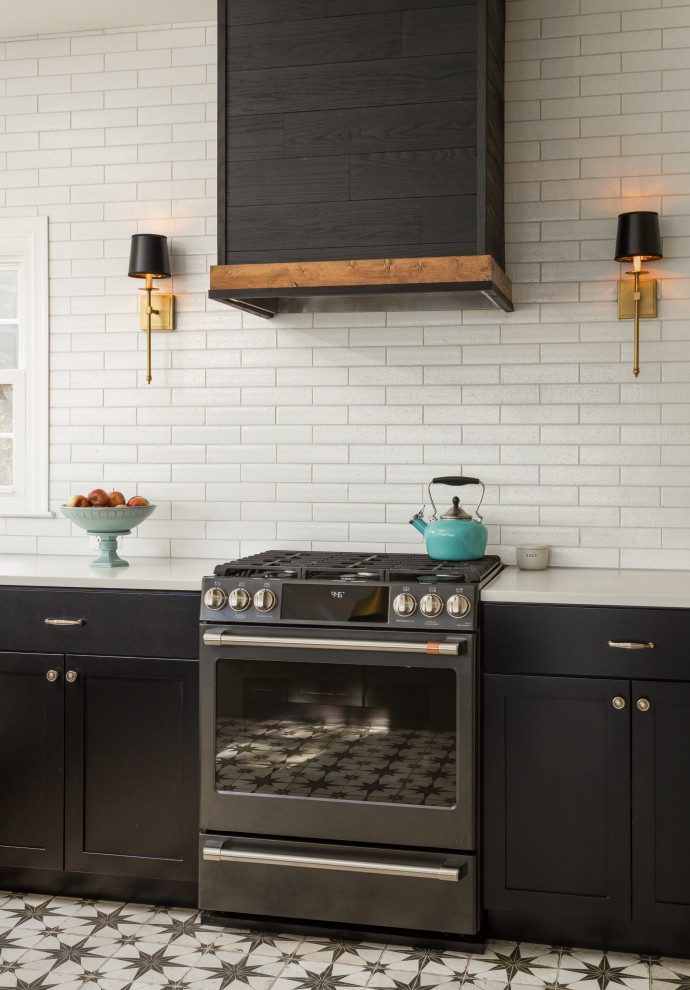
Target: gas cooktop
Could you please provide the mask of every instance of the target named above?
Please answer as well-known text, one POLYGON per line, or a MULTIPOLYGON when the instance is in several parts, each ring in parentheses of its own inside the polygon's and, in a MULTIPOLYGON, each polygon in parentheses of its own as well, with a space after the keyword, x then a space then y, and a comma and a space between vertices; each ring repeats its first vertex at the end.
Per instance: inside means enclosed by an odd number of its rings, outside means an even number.
POLYGON ((374 583, 396 582, 436 584, 441 583, 479 584, 502 567, 500 559, 497 555, 487 555, 477 560, 463 561, 440 561, 421 554, 372 553, 294 551, 267 551, 218 565, 213 569, 216 576, 226 577, 310 581, 330 581, 374 583))
POLYGON ((486 556, 478 560, 462 561, 440 561, 421 554, 290 551, 278 550, 264 552, 218 565, 213 575, 203 579, 201 621, 293 625, 307 624, 338 627, 355 624, 402 629, 471 631, 478 627, 480 591, 502 568, 499 556, 486 556))

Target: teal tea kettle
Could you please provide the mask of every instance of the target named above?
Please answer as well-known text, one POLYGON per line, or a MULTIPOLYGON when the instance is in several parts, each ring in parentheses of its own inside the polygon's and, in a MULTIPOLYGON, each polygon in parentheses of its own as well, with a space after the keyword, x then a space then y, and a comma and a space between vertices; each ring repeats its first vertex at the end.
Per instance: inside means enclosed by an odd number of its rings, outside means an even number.
POLYGON ((485 553, 488 537, 488 530, 482 523, 482 517, 478 511, 484 496, 485 486, 479 479, 460 476, 434 478, 428 486, 429 497, 433 510, 430 522, 426 523, 423 518, 424 507, 410 520, 411 524, 423 534, 428 555, 436 560, 473 560, 481 558, 485 553), (482 493, 473 518, 462 509, 457 496, 453 497, 451 507, 438 518, 435 504, 431 492, 431 484, 442 484, 457 487, 468 485, 481 485, 482 493))

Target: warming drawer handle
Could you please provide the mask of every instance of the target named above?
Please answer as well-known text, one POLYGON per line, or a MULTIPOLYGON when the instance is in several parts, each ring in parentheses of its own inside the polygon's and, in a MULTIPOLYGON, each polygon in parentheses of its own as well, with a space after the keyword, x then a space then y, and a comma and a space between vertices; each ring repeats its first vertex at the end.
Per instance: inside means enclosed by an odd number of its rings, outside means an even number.
POLYGON ((608 641, 608 647, 632 650, 645 649, 653 649, 656 645, 652 642, 617 641, 608 641))
POLYGON ((271 853, 259 852, 236 846, 228 847, 216 841, 204 843, 202 856, 205 861, 229 861, 264 865, 283 866, 365 873, 458 882, 466 871, 466 866, 452 867, 445 865, 445 861, 437 866, 403 863, 399 864, 328 856, 314 856, 275 852, 271 853))
POLYGON ((219 632, 205 631, 203 635, 203 644, 211 646, 249 646, 315 649, 333 649, 355 651, 419 653, 429 655, 457 655, 466 651, 467 642, 453 642, 447 641, 422 643, 418 642, 307 638, 297 637, 275 637, 245 636, 219 632))
POLYGON ((85 619, 67 619, 49 618, 45 618, 44 623, 49 625, 62 626, 78 626, 85 625, 85 619))

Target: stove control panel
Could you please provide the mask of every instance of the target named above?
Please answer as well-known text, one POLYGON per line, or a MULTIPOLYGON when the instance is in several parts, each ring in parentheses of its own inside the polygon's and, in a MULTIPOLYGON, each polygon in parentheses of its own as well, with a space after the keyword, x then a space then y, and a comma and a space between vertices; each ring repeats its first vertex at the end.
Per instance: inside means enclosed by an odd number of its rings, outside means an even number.
POLYGON ((476 585, 459 585, 452 582, 418 583, 353 581, 320 583, 279 579, 210 577, 204 579, 201 619, 210 622, 236 622, 280 624, 285 626, 316 625, 334 628, 351 626, 438 631, 470 631, 477 628, 476 604, 480 595, 476 585))
POLYGON ((471 630, 476 627, 474 603, 478 598, 478 589, 472 585, 458 585, 442 582, 436 585, 422 584, 391 585, 392 609, 388 623, 391 628, 406 628, 435 630, 471 630))

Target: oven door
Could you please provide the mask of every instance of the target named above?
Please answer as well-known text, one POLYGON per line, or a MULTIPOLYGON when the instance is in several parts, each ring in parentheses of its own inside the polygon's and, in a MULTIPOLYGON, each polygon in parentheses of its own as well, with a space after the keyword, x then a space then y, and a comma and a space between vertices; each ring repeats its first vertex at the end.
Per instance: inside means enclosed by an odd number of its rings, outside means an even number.
POLYGON ((475 643, 473 634, 449 636, 439 644, 427 644, 428 633, 393 634, 389 631, 346 630, 347 639, 325 636, 323 629, 300 629, 298 636, 262 627, 225 627, 202 626, 201 672, 201 827, 205 830, 238 834, 454 850, 475 849, 476 705, 475 643))

